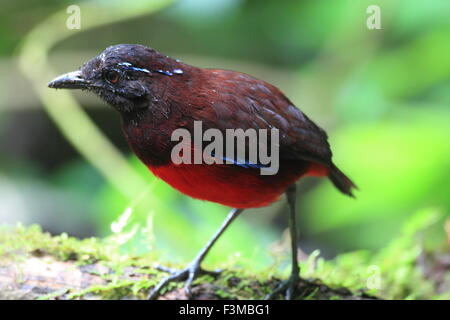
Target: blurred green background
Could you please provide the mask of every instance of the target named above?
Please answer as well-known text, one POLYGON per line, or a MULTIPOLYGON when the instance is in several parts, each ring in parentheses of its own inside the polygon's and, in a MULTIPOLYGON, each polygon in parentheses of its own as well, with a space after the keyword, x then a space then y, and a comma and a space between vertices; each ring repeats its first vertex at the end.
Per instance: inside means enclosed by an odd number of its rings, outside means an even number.
MULTIPOLYGON (((334 1, 217 0, 143 1, 31 1, 2 1, 0 13, 0 224, 37 223, 55 235, 64 232, 79 237, 114 237, 126 252, 158 252, 168 261, 189 261, 220 225, 229 208, 188 198, 155 179, 131 153, 122 136, 118 114, 93 95, 63 92, 47 89, 45 84, 57 74, 74 70, 108 46, 120 43, 140 43, 197 66, 232 69, 248 73, 275 84, 299 107, 329 133, 336 164, 356 182, 360 189, 356 200, 340 195, 328 181, 308 177, 299 183, 299 214, 300 246, 305 255, 318 248, 326 258, 357 249, 379 250, 395 238, 408 217, 424 210, 434 210, 445 216, 450 214, 450 3, 446 0, 334 1), (66 27, 67 7, 74 4, 81 8, 81 30, 70 30, 66 27), (381 7, 381 29, 369 30, 366 25, 368 5, 381 7)), ((271 207, 248 211, 228 230, 206 260, 212 265, 231 261, 237 265, 259 269, 272 265, 289 253, 286 237, 286 205, 283 198, 271 207)), ((442 223, 430 238, 441 244, 446 235, 442 223)))

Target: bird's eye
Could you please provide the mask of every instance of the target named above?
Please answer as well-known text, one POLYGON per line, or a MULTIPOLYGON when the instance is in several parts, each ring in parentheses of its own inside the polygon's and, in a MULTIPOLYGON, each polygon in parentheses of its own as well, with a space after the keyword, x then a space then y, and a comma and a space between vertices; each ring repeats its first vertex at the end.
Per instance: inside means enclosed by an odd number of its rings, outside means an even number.
POLYGON ((110 70, 105 72, 104 77, 107 81, 113 84, 117 83, 120 79, 120 73, 118 71, 112 70, 110 70))

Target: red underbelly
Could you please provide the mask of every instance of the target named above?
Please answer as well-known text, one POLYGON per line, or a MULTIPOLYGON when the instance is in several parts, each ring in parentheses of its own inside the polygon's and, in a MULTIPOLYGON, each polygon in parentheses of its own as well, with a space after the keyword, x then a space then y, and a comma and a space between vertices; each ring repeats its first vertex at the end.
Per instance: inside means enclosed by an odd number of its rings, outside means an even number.
MULTIPOLYGON (((170 164, 168 165, 155 167, 149 166, 149 168, 154 174, 179 191, 193 198, 215 202, 226 206, 240 208, 263 207, 277 200, 284 191, 304 174, 308 174, 309 169, 313 169, 310 164, 302 161, 288 161, 280 164, 280 171, 275 175, 261 175, 259 169, 250 169, 232 165, 183 164, 179 165, 170 164)), ((313 170, 311 170, 314 175, 319 173, 315 165, 313 170)))

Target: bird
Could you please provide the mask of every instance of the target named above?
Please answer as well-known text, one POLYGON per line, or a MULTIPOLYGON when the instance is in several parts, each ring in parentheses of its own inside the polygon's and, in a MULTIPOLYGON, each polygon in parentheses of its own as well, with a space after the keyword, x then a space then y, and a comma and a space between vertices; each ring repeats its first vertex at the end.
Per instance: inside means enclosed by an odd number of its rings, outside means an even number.
MULTIPOLYGON (((332 161, 332 154, 326 132, 312 121, 275 86, 242 72, 193 66, 163 54, 152 48, 137 44, 119 44, 109 47, 75 71, 61 75, 48 83, 48 87, 58 89, 80 89, 94 93, 119 112, 124 136, 131 149, 153 174, 180 192, 190 197, 223 205, 232 209, 219 229, 191 262, 184 269, 176 270, 159 267, 170 274, 154 287, 149 294, 149 299, 157 299, 170 282, 185 281, 184 289, 189 298, 192 293, 192 282, 198 276, 205 273, 216 274, 201 267, 202 262, 210 250, 227 228, 246 209, 268 206, 286 194, 289 211, 288 219, 292 264, 290 276, 265 297, 272 300, 282 294, 287 299, 294 299, 300 279, 300 270, 298 260, 298 241, 296 222, 296 182, 304 176, 327 177, 341 193, 353 197, 356 186, 332 161), (177 143, 172 137, 173 132, 180 129, 192 134, 198 121, 206 129, 213 129, 224 134, 230 129, 277 130, 279 139, 274 143, 279 159, 279 164, 275 173, 262 175, 261 170, 266 166, 260 161, 249 161, 248 157, 225 158, 221 153, 209 153, 214 163, 179 163, 173 159, 172 152, 177 143)), ((191 150, 199 150, 198 145, 191 144, 191 150)), ((244 149, 249 149, 249 143, 245 143, 244 149)))

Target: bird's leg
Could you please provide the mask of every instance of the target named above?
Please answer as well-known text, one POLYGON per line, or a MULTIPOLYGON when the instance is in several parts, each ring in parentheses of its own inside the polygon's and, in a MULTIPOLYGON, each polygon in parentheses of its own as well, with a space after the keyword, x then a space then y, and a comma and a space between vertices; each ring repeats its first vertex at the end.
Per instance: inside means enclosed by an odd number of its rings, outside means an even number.
POLYGON ((290 276, 287 280, 282 282, 273 292, 266 296, 266 299, 272 299, 278 294, 285 291, 285 296, 286 300, 290 300, 294 298, 295 293, 295 289, 299 281, 300 277, 299 278, 300 268, 298 262, 298 252, 297 237, 296 214, 296 186, 297 185, 293 184, 286 190, 286 194, 289 207, 289 220, 288 218, 291 242, 292 258, 292 268, 290 276))
POLYGON ((185 283, 184 290, 189 297, 191 292, 190 290, 192 283, 196 276, 203 274, 217 275, 221 271, 207 271, 202 269, 200 265, 209 251, 222 234, 224 232, 234 219, 238 217, 240 213, 242 213, 243 209, 235 209, 237 208, 231 210, 227 217, 220 228, 203 248, 196 257, 185 269, 177 270, 169 268, 159 267, 157 269, 170 273, 170 275, 162 280, 149 294, 148 299, 152 300, 157 298, 161 290, 171 282, 176 281, 186 281, 185 283))

